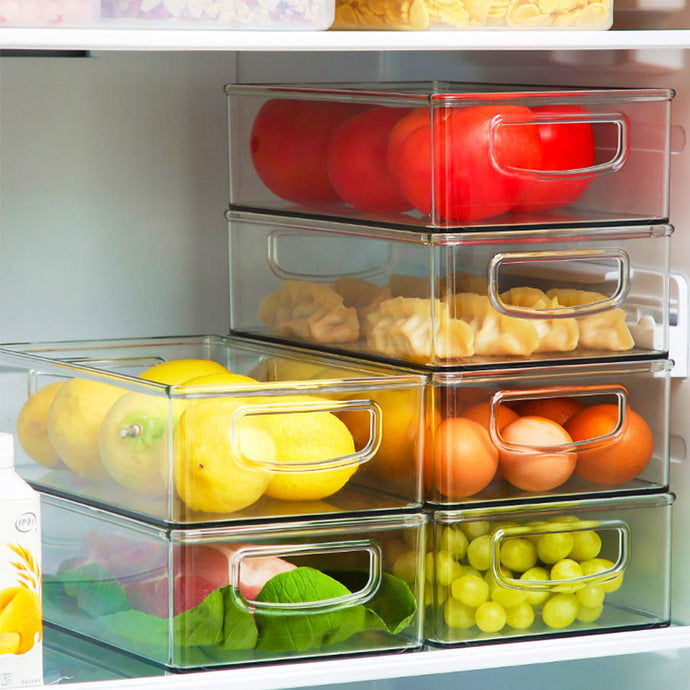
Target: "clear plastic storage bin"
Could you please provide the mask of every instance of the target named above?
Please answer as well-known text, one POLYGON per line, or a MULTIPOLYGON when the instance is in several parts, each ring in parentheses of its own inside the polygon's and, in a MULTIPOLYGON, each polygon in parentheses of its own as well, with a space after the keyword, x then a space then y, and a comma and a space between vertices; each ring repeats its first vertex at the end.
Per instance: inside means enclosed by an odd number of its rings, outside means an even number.
POLYGON ((239 527, 167 530, 59 498, 44 495, 44 616, 50 623, 174 669, 181 669, 421 648, 422 640, 422 609, 425 515, 415 512, 353 518, 291 521, 239 527))
POLYGON ((0 0, 0 28, 17 27, 46 27, 93 26, 99 23, 101 0, 0 0))
POLYGON ((226 85, 229 131, 230 204, 255 210, 272 210, 286 213, 435 228, 587 225, 607 223, 662 222, 668 219, 670 151, 670 106, 674 92, 667 89, 590 89, 410 82, 398 83, 320 85, 226 85))
POLYGON ((554 229, 440 233, 423 233, 329 221, 305 220, 230 210, 227 214, 229 229, 232 331, 286 343, 302 343, 318 349, 400 363, 440 367, 478 367, 541 362, 561 363, 662 356, 668 352, 670 225, 554 229))
POLYGON ((669 494, 568 502, 547 505, 533 504, 495 509, 488 508, 435 512, 426 566, 427 586, 424 635, 432 645, 459 645, 664 626, 670 624, 671 507, 675 496, 669 494))
POLYGON ((423 448, 424 376, 343 358, 333 359, 294 348, 271 346, 239 338, 211 336, 7 345, 0 349, 0 430, 17 434, 17 471, 38 489, 164 524, 272 519, 304 515, 333 515, 417 507, 421 502, 420 460, 423 448))
POLYGON ((533 0, 489 0, 481 3, 462 0, 443 2, 439 0, 412 0, 408 2, 382 3, 371 0, 336 0, 335 21, 333 27, 337 29, 390 30, 461 29, 469 30, 484 29, 508 29, 512 30, 529 29, 609 29, 613 21, 613 0, 586 0, 582 2, 571 1, 551 4, 537 2, 533 0))
POLYGON ((584 498, 625 493, 646 493, 667 490, 669 483, 669 422, 671 361, 665 360, 548 367, 527 367, 515 370, 500 369, 486 372, 438 373, 431 375, 434 402, 429 402, 425 446, 424 477, 426 500, 432 504, 449 505, 481 501, 502 502, 509 500, 556 500, 563 497, 584 498))
POLYGON ((195 29, 199 28, 269 30, 326 30, 333 24, 335 9, 334 0, 285 0, 259 3, 252 0, 101 0, 102 26, 121 26, 133 28, 195 29))

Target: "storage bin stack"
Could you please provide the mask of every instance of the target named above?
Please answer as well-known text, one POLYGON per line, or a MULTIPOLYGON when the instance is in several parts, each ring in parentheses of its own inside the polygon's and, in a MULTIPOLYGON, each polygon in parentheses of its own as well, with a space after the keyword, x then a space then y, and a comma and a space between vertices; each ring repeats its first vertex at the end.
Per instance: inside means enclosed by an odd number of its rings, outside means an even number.
POLYGON ((427 516, 422 512, 419 473, 425 377, 393 368, 230 336, 199 336, 107 341, 6 345, 0 349, 1 421, 18 436, 17 470, 42 493, 44 617, 64 634, 78 634, 174 670, 359 653, 420 649, 423 642, 423 564, 427 516), (392 471, 383 449, 395 444, 404 449, 404 458, 392 471), (381 418, 395 410, 401 414, 402 429, 385 429, 381 418))
MULTIPOLYGON (((669 250, 672 227, 668 225, 670 91, 653 89, 555 89, 436 83, 366 85, 227 85, 230 155, 229 209, 232 333, 265 342, 299 344, 316 352, 392 365, 427 378, 421 475, 430 535, 425 563, 425 639, 433 646, 668 625, 671 495, 669 491, 669 250)), ((386 474, 380 480, 382 488, 406 461, 405 414, 372 393, 372 401, 381 404, 386 474)))

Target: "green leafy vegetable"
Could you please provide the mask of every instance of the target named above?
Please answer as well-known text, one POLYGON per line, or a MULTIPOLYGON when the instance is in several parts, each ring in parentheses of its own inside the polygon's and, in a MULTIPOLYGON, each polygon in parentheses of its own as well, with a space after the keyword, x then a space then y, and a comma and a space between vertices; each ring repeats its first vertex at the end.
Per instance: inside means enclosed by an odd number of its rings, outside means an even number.
MULTIPOLYGON (((216 590, 197 606, 172 618, 175 663, 184 665, 214 661, 234 661, 239 651, 256 650, 268 653, 312 651, 341 644, 356 634, 379 630, 392 635, 398 634, 412 622, 417 610, 417 601, 403 579, 384 573, 377 591, 365 605, 340 605, 324 611, 311 610, 306 604, 333 599, 338 601, 361 589, 368 574, 363 571, 342 571, 335 577, 310 567, 301 567, 276 575, 266 583, 257 597, 257 607, 254 615, 237 604, 231 584, 216 590), (305 604, 304 607, 286 607, 270 610, 259 605, 268 602, 278 604, 305 604)), ((62 572, 48 585, 57 610, 65 607, 65 594, 103 630, 104 639, 114 635, 139 652, 160 660, 168 660, 171 628, 169 620, 131 608, 121 584, 99 565, 94 563, 62 572)))
POLYGON ((72 569, 61 574, 60 579, 67 594, 75 598, 79 607, 88 614, 96 617, 129 609, 130 605, 120 582, 97 563, 91 563, 86 565, 72 569))
MULTIPOLYGON (((350 606, 323 613, 306 612, 302 613, 283 613, 257 609, 255 616, 259 632, 257 649, 275 651, 306 651, 342 641, 364 628, 366 611, 362 606, 350 606)), ((257 597, 257 602, 288 603, 305 603, 347 596, 351 593, 344 585, 318 570, 306 567, 300 568, 276 575, 266 583, 257 597)))

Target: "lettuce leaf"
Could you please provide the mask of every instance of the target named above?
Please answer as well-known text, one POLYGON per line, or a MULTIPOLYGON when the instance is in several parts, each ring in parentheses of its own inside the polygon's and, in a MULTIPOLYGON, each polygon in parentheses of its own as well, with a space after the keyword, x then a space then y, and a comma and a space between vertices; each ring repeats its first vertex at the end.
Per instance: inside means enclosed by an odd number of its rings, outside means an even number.
MULTIPOLYGON (((384 573, 378 592, 366 605, 356 605, 321 613, 309 612, 306 608, 304 613, 291 612, 282 613, 259 609, 254 616, 259 630, 257 649, 275 651, 307 651, 341 643, 356 634, 370 630, 383 630, 391 634, 397 634, 410 624, 417 611, 417 602, 406 583, 399 578, 384 573)), ((257 597, 257 602, 290 603, 303 603, 343 597, 358 589, 361 585, 349 589, 341 580, 362 581, 362 572, 345 573, 343 578, 335 578, 319 570, 307 567, 301 567, 294 570, 276 575, 266 583, 257 597)))
POLYGON ((111 614, 131 608, 124 591, 118 580, 96 563, 91 563, 69 570, 60 574, 59 578, 62 583, 65 593, 76 599, 78 606, 89 615, 96 617, 103 615, 111 614))

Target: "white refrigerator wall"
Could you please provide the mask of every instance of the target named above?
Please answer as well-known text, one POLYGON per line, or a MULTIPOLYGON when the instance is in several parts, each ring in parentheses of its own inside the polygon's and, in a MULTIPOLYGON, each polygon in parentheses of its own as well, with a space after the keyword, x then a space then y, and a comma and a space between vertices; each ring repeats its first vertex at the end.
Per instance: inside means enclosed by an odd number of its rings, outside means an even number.
MULTIPOLYGON (((672 87, 678 91, 672 105, 672 173, 671 177, 672 271, 690 274, 690 132, 690 49, 654 51, 515 51, 288 53, 258 52, 96 52, 87 57, 10 56, 0 58, 0 342, 106 338, 228 332, 228 274, 227 229, 223 214, 227 204, 227 133, 223 84, 230 81, 368 80, 439 79, 543 84, 672 87)), ((555 681, 554 665, 465 673, 464 687, 502 687, 506 682, 533 690, 559 683, 563 689, 587 687, 611 687, 611 678, 626 679, 613 687, 647 687, 650 682, 665 682, 670 687, 685 688, 690 663, 685 652, 567 663, 568 675, 555 681)), ((674 509, 673 594, 672 613, 675 624, 690 625, 690 536, 685 526, 690 523, 690 472, 688 465, 690 382, 676 377, 672 393, 672 490, 678 495, 674 509)), ((375 687, 420 687, 423 677, 403 681, 377 681, 375 687)), ((432 680, 439 687, 451 684, 451 676, 432 680)), ((672 19, 652 15, 661 26, 672 19)))

